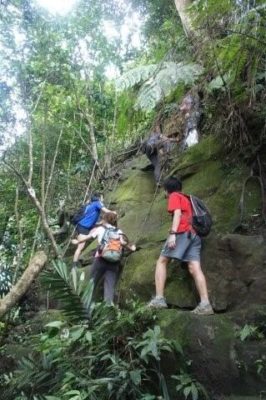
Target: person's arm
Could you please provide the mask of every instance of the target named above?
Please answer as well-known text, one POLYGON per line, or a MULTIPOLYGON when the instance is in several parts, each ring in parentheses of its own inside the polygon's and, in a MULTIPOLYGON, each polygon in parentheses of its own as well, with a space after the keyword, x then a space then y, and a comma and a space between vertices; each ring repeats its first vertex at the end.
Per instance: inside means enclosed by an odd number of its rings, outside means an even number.
POLYGON ((133 252, 136 251, 136 245, 134 244, 129 244, 128 239, 125 234, 121 233, 120 236, 120 241, 122 245, 124 248, 129 250, 133 252))
POLYGON ((117 214, 117 212, 115 211, 110 210, 107 208, 103 206, 101 209, 101 211, 103 211, 105 213, 110 213, 117 214))
POLYGON ((132 245, 128 244, 124 246, 124 247, 132 252, 135 252, 136 250, 136 245, 134 244, 130 244, 132 245))
POLYGON ((181 215, 181 211, 180 209, 176 209, 175 211, 174 209, 173 216, 172 225, 171 227, 169 236, 167 241, 169 249, 170 248, 174 248, 176 244, 176 233, 178 229, 180 223, 181 215))
POLYGON ((99 201, 98 204, 98 209, 103 212, 106 213, 110 213, 117 214, 116 211, 109 210, 107 207, 105 207, 103 203, 99 201))

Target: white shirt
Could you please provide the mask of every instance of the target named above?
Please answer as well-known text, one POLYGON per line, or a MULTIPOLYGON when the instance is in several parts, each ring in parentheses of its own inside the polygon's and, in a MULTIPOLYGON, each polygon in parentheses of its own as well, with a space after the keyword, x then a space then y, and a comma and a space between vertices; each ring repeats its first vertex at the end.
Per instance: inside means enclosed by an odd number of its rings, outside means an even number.
MULTIPOLYGON (((100 226, 93 229, 92 230, 90 233, 90 234, 95 240, 97 237, 98 243, 100 245, 103 238, 106 228, 116 228, 110 224, 105 224, 104 226, 100 226)), ((123 233, 122 230, 118 229, 118 234, 122 236, 120 236, 120 240, 122 243, 122 237, 123 233)))

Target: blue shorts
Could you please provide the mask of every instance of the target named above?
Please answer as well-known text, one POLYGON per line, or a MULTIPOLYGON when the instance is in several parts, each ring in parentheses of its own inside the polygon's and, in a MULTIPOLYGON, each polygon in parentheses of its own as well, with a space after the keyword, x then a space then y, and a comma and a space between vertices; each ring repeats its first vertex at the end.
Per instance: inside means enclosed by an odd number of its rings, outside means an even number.
POLYGON ((175 248, 171 249, 167 247, 167 241, 166 241, 162 250, 161 255, 171 259, 176 259, 187 262, 190 261, 200 261, 201 245, 201 238, 197 234, 189 232, 185 232, 176 235, 176 244, 175 248))

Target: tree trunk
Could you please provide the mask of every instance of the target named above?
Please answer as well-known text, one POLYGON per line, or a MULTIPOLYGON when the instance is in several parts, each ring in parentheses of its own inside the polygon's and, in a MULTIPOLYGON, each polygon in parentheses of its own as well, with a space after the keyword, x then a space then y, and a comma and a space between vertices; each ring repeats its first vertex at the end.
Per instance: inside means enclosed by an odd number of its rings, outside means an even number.
POLYGON ((191 19, 187 11, 187 8, 191 5, 193 0, 175 0, 175 5, 181 20, 183 27, 185 33, 187 37, 191 37, 191 36, 195 35, 195 31, 193 28, 192 24, 191 19))
POLYGON ((97 143, 95 135, 95 131, 93 121, 92 121, 88 118, 87 117, 88 124, 85 124, 85 127, 89 134, 90 139, 91 149, 92 156, 94 161, 98 164, 98 156, 97 143))
POLYGON ((4 316, 20 299, 28 290, 30 286, 34 280, 39 274, 43 268, 47 260, 47 255, 42 251, 36 253, 30 261, 28 266, 21 277, 16 284, 4 298, 0 300, 0 318, 4 316))

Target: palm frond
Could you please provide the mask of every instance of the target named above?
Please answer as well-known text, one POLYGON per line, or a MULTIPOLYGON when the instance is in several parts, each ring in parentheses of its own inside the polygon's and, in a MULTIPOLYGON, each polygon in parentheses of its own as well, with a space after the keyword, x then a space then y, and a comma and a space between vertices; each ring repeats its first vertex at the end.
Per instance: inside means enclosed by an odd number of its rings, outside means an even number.
POLYGON ((84 272, 79 273, 76 269, 72 269, 70 273, 65 263, 60 260, 52 262, 54 267, 52 271, 44 271, 41 279, 45 286, 49 289, 56 300, 59 300, 62 310, 66 316, 72 320, 73 322, 81 320, 88 317, 88 315, 92 299, 93 291, 93 281, 86 282, 84 279, 85 275, 84 272))
POLYGON ((152 110, 162 99, 170 94, 177 86, 177 85, 182 83, 188 85, 192 85, 202 72, 202 68, 199 64, 191 63, 162 62, 160 66, 155 64, 135 68, 120 77, 116 84, 118 90, 123 90, 127 88, 132 87, 142 82, 144 82, 139 91, 137 101, 135 105, 135 109, 142 109, 148 111, 152 110))

